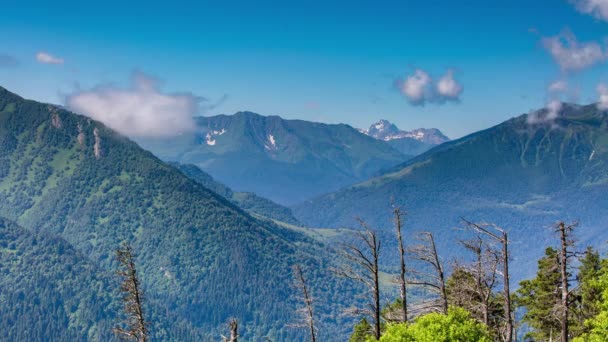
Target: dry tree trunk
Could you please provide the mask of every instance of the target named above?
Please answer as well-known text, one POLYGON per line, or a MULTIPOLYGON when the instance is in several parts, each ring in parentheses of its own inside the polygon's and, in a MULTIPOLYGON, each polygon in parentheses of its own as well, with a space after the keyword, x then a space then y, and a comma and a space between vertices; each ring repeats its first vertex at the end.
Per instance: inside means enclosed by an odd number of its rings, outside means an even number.
POLYGON ((500 262, 500 252, 487 245, 482 237, 479 235, 474 239, 465 241, 461 241, 461 244, 475 255, 475 263, 469 268, 469 272, 475 277, 475 288, 471 289, 479 298, 481 302, 481 306, 480 310, 482 321, 486 326, 490 327, 490 320, 489 320, 491 308, 490 301, 492 297, 493 291, 497 281, 498 266, 500 262))
POLYGON ((561 329, 561 342, 568 342, 569 332, 569 319, 570 303, 569 299, 570 295, 569 288, 569 279, 568 268, 570 264, 569 260, 571 257, 575 257, 576 253, 572 250, 574 247, 573 230, 579 224, 575 223, 567 225, 562 221, 555 226, 555 231, 558 233, 560 241, 560 264, 561 286, 561 313, 560 317, 561 329))
POLYGON ((140 342, 146 342, 148 339, 148 325, 144 318, 143 307, 143 294, 140 288, 140 282, 138 278, 134 262, 134 254, 131 246, 127 243, 124 243, 116 252, 116 257, 119 263, 119 269, 116 273, 122 278, 123 282, 120 289, 123 295, 124 311, 126 318, 124 322, 125 328, 118 327, 114 329, 114 332, 124 339, 140 342))
POLYGON ((400 295, 402 302, 402 308, 403 322, 407 322, 408 319, 407 304, 406 272, 405 254, 405 250, 402 235, 402 216, 404 215, 399 207, 394 207, 394 223, 396 230, 397 238, 400 260, 400 272, 399 279, 400 291, 400 295))
POLYGON ((313 300, 308 287, 301 268, 300 265, 294 265, 294 272, 296 283, 296 287, 300 289, 302 293, 302 298, 305 305, 303 315, 305 321, 310 333, 311 342, 316 342, 316 332, 314 323, 313 300))
POLYGON ((238 322, 236 318, 232 318, 229 323, 230 332, 230 336, 228 340, 226 341, 231 342, 238 342, 238 322))
POLYGON ((354 235, 356 241, 348 244, 343 244, 343 258, 351 264, 344 264, 339 268, 334 270, 338 276, 344 277, 360 283, 367 287, 372 298, 368 308, 363 309, 357 308, 352 308, 348 310, 348 314, 355 315, 365 314, 369 316, 373 319, 374 333, 375 338, 379 340, 381 336, 381 310, 379 280, 379 261, 380 243, 375 232, 370 229, 363 220, 358 219, 365 231, 361 232, 356 232, 354 235))
POLYGON ((462 219, 468 227, 474 231, 491 239, 501 244, 500 262, 502 263, 504 302, 505 330, 504 342, 511 342, 513 339, 513 334, 514 324, 512 315, 510 286, 509 267, 509 250, 508 252, 509 242, 508 235, 506 231, 494 224, 488 224, 486 223, 478 224, 462 219), (495 229, 498 233, 490 231, 489 228, 495 229))

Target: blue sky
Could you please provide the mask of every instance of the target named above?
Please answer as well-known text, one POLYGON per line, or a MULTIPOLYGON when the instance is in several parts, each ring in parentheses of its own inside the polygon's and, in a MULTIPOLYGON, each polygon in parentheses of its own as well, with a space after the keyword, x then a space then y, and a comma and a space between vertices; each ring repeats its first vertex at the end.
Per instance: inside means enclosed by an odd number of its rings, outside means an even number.
POLYGON ((436 127, 455 138, 501 122, 513 116, 545 106, 553 95, 547 90, 552 81, 565 80, 569 89, 559 95, 562 99, 586 103, 598 101, 597 85, 608 80, 605 56, 582 67, 561 67, 551 55, 544 38, 555 37, 569 30, 579 44, 594 43, 605 53, 608 22, 599 8, 585 12, 583 0, 577 4, 565 0, 543 1, 504 0, 492 1, 463 1, 329 2, 204 1, 191 3, 176 1, 163 3, 119 1, 85 2, 34 2, 9 0, 2 4, 0 15, 0 85, 29 98, 63 104, 68 96, 104 85, 128 91, 134 71, 160 79, 157 92, 193 94, 208 99, 204 115, 250 110, 263 114, 334 123, 343 122, 362 128, 381 118, 389 119, 402 128, 436 127), (431 88, 450 70, 462 91, 447 101, 435 99, 416 105, 396 86, 420 69, 432 78, 431 88), (49 54, 45 60, 35 57, 42 52, 49 54))

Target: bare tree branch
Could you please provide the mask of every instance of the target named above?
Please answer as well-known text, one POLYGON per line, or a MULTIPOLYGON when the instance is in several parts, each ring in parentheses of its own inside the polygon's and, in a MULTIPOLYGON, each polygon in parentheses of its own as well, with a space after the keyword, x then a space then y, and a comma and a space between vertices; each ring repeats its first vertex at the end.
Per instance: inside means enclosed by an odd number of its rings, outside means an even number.
POLYGON ((366 223, 361 219, 357 219, 364 230, 365 231, 353 233, 354 242, 347 244, 342 244, 342 254, 344 259, 351 264, 344 264, 339 268, 334 270, 337 275, 360 283, 367 287, 370 297, 369 309, 355 308, 348 309, 344 312, 350 315, 359 315, 363 314, 368 315, 372 318, 374 325, 374 334, 376 339, 380 339, 381 333, 380 327, 381 325, 381 310, 379 280, 379 255, 381 245, 376 233, 368 227, 366 223))
POLYGON ((124 311, 126 318, 124 322, 125 328, 121 327, 115 327, 114 332, 122 338, 126 340, 131 340, 139 342, 146 342, 148 339, 148 325, 144 318, 143 307, 143 294, 140 288, 140 283, 137 274, 134 262, 134 254, 131 246, 127 243, 124 243, 116 252, 116 257, 120 267, 116 273, 124 280, 119 290, 123 293, 124 311))

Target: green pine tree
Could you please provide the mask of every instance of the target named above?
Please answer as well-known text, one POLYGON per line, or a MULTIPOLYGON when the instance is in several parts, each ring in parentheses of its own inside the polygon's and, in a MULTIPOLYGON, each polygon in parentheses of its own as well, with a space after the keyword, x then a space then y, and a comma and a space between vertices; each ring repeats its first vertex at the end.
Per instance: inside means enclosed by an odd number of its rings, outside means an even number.
POLYGON ((353 332, 348 342, 366 342, 369 337, 373 337, 373 331, 372 327, 369 323, 366 318, 362 318, 359 323, 355 325, 353 332))
POLYGON ((545 256, 538 261, 538 270, 535 279, 520 281, 520 288, 517 292, 516 302, 517 306, 526 308, 526 312, 522 318, 522 322, 527 323, 533 330, 526 334, 526 338, 530 338, 536 341, 546 341, 558 338, 561 330, 560 323, 558 319, 559 307, 561 299, 560 290, 561 280, 559 254, 554 248, 547 248, 545 252, 545 256))

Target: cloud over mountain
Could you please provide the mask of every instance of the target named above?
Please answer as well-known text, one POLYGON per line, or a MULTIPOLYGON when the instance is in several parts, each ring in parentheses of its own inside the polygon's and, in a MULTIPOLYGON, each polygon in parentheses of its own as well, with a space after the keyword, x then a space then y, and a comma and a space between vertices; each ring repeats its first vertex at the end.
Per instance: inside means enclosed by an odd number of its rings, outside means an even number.
POLYGON ((608 108, 608 86, 607 86, 601 82, 597 87, 597 91, 599 96, 598 104, 598 108, 602 110, 607 110, 608 108))
POLYGON ((134 137, 165 137, 174 136, 194 129, 193 116, 197 114, 201 104, 205 99, 189 93, 170 94, 161 92, 158 80, 142 73, 137 72, 133 74, 130 87, 122 88, 111 85, 104 85, 95 87, 89 90, 79 91, 66 97, 66 105, 73 111, 82 113, 94 119, 102 122, 113 129, 123 134, 134 137))

